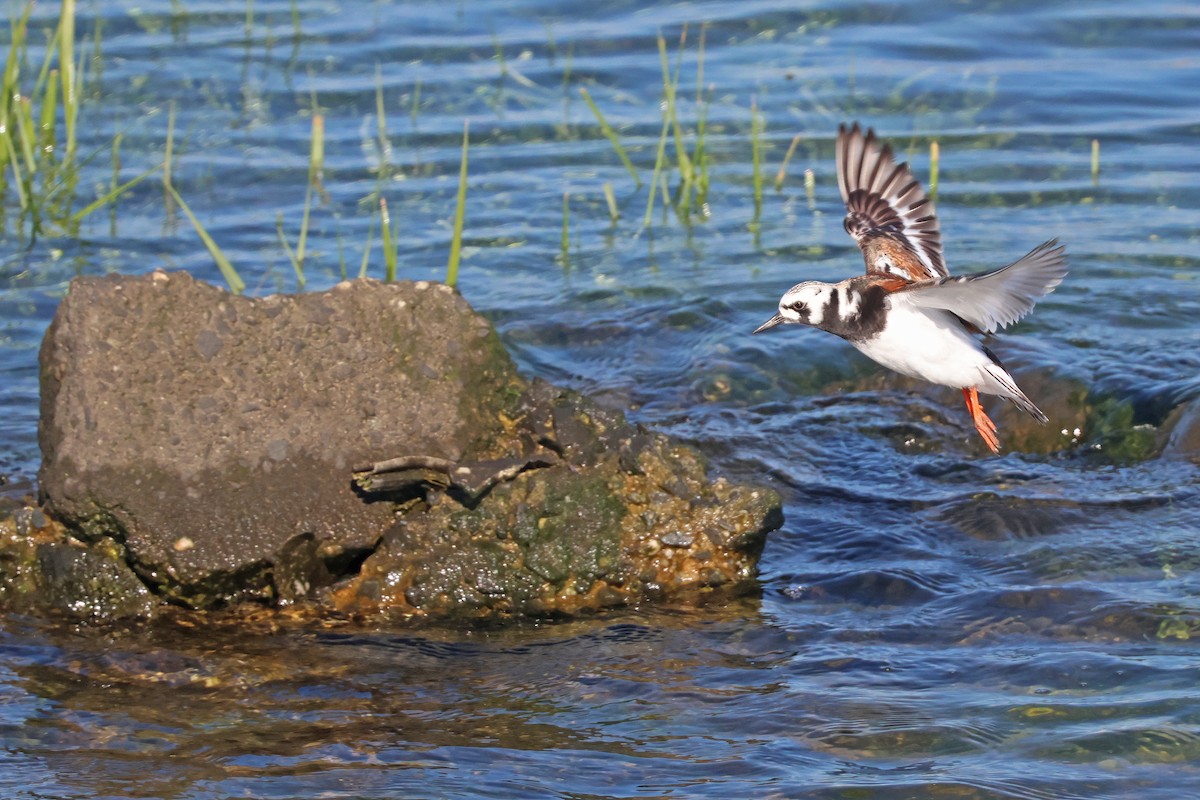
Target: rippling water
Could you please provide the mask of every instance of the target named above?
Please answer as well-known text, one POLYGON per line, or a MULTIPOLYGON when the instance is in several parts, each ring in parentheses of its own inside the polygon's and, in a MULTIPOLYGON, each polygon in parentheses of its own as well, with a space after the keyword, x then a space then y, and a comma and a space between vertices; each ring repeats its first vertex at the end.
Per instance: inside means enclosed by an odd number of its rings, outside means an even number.
MULTIPOLYGON (((0 794, 12 798, 467 797, 1173 798, 1200 794, 1200 571, 1200 508, 1195 460, 1150 445, 1174 409, 1200 396, 1198 240, 1200 213, 1200 9, 1175 3, 592 3, 341 3, 284 1, 82 3, 81 33, 103 18, 102 53, 84 110, 83 202, 111 178, 110 141, 120 131, 125 179, 161 162, 170 101, 177 104, 176 185, 259 295, 297 286, 276 235, 277 213, 294 241, 303 203, 313 99, 325 117, 327 197, 314 212, 307 286, 320 290, 358 269, 378 190, 398 220, 402 277, 443 276, 464 118, 472 141, 462 293, 494 320, 526 372, 591 392, 704 449, 723 473, 773 484, 787 496, 786 523, 764 552, 761 596, 706 610, 634 610, 589 621, 461 631, 280 627, 198 630, 178 621, 100 633, 8 616, 0 626, 0 794), (938 207, 952 271, 1004 264, 1054 235, 1066 242, 1073 269, 1066 283, 994 349, 1024 368, 1030 394, 1052 414, 1051 438, 1028 448, 1017 416, 999 417, 1015 453, 985 458, 956 394, 887 377, 835 338, 806 330, 749 338, 792 282, 845 277, 862 264, 842 225, 831 159, 837 122, 856 118, 876 127, 925 177, 932 138, 942 146, 938 207), (636 189, 577 92, 587 86, 648 182, 660 127, 658 30, 671 44, 690 26, 681 71, 681 121, 694 133, 700 24, 712 178, 707 214, 687 223, 656 208, 650 230, 640 230, 648 189, 636 189), (755 226, 749 129, 752 101, 764 113, 767 191, 755 226), (803 134, 781 193, 768 185, 794 133, 803 134), (571 199, 568 263, 560 259, 563 193, 571 199), (612 182, 623 218, 611 223, 600 187, 612 182), (388 142, 379 142, 375 87, 382 86, 388 142), (1090 175, 1091 139, 1102 143, 1099 180, 1090 175), (815 171, 815 198, 805 197, 803 170, 815 171)), ((10 210, 0 258, 0 470, 23 492, 36 472, 37 345, 71 276, 183 267, 219 284, 221 278, 188 224, 149 180, 73 237, 20 238, 10 210)), ((371 274, 381 275, 377 228, 371 274)))

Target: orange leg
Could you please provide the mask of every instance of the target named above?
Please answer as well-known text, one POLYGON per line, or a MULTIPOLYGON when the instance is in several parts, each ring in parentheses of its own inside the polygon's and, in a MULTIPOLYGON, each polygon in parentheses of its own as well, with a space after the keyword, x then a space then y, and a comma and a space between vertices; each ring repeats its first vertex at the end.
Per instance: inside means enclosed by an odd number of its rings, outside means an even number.
POLYGON ((999 441, 995 424, 985 413, 980 403, 977 389, 973 387, 962 389, 965 401, 976 429, 994 455, 999 453, 999 441))

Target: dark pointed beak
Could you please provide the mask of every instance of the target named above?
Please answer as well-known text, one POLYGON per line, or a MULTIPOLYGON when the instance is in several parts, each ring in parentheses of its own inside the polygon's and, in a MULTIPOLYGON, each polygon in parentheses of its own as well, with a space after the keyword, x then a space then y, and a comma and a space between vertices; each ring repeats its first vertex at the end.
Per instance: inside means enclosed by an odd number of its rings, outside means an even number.
POLYGON ((753 331, 753 334, 757 334, 777 326, 785 322, 786 321, 782 315, 777 313, 753 331))

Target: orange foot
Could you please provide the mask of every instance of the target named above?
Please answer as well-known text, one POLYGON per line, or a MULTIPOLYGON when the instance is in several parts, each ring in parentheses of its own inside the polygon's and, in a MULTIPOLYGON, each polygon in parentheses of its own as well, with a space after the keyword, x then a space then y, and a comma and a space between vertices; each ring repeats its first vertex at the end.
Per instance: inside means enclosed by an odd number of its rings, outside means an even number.
POLYGON ((999 441, 995 424, 985 413, 980 403, 977 389, 973 387, 962 389, 965 401, 976 429, 994 455, 999 453, 999 441))

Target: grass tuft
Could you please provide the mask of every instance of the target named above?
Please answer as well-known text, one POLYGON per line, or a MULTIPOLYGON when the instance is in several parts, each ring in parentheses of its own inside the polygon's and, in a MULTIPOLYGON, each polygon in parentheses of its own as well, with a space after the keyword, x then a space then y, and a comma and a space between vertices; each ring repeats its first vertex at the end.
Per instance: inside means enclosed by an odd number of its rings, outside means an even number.
MULTIPOLYGON (((707 201, 709 186, 710 159, 707 143, 708 113, 715 90, 711 84, 706 87, 704 70, 707 26, 701 25, 697 46, 694 147, 689 151, 687 144, 688 133, 681 122, 679 86, 689 27, 682 28, 673 67, 668 50, 667 41, 660 31, 656 38, 659 55, 662 87, 662 127, 655 153, 653 173, 648 185, 647 201, 643 222, 636 235, 650 227, 658 194, 665 185, 668 189, 664 194, 666 205, 673 208, 679 220, 690 225, 695 211, 706 219, 710 214, 707 201), (668 173, 673 169, 678 171, 678 186, 672 194, 668 173), (669 157, 667 146, 668 135, 674 146, 669 157)), ((643 187, 636 171, 602 113, 585 89, 581 89, 581 93, 639 187, 643 187)), ((609 201, 610 216, 616 220, 615 203, 609 201)))
POLYGON ((52 221, 68 234, 74 234, 75 217, 71 214, 79 171, 75 160, 82 80, 82 55, 77 56, 75 18, 76 0, 65 0, 60 4, 58 24, 46 43, 44 57, 28 94, 22 89, 22 69, 29 61, 28 32, 33 3, 26 2, 21 13, 10 21, 9 46, 0 78, 0 202, 5 202, 10 185, 20 210, 20 230, 28 223, 28 236, 43 234, 43 221, 52 221), (59 119, 62 137, 59 142, 59 119))

